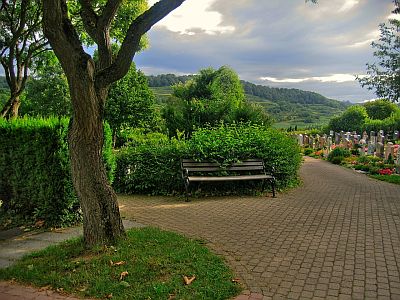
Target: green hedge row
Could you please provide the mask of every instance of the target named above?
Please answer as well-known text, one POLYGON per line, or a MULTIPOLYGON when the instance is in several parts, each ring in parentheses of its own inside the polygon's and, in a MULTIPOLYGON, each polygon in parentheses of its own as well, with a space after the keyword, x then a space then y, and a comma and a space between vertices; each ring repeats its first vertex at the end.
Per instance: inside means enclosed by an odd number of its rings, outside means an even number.
MULTIPOLYGON (((286 134, 275 130, 255 125, 236 124, 232 125, 222 125, 218 128, 200 129, 194 132, 191 139, 186 141, 174 139, 168 141, 164 139, 151 141, 134 147, 126 147, 117 152, 117 167, 114 186, 119 193, 140 193, 164 195, 169 194, 181 194, 184 189, 181 175, 180 162, 181 158, 191 158, 199 160, 210 159, 222 163, 226 163, 252 157, 263 158, 267 169, 274 166, 276 170, 277 184, 279 188, 286 188, 298 184, 298 172, 301 162, 300 149, 296 142, 286 134)), ((216 186, 215 190, 226 193, 235 189, 241 191, 254 188, 254 182, 236 182, 216 186)), ((204 188, 213 185, 207 184, 204 188)))
MULTIPOLYGON (((73 188, 70 171, 70 163, 68 151, 67 136, 69 119, 63 118, 37 119, 26 118, 8 121, 0 118, 0 178, 0 197, 1 203, 0 216, 12 216, 23 222, 32 222, 38 220, 44 220, 46 226, 61 226, 71 224, 80 220, 80 207, 73 188)), ((105 129, 106 142, 104 149, 104 155, 110 180, 115 164, 111 147, 112 143, 110 127, 106 124, 105 129)))

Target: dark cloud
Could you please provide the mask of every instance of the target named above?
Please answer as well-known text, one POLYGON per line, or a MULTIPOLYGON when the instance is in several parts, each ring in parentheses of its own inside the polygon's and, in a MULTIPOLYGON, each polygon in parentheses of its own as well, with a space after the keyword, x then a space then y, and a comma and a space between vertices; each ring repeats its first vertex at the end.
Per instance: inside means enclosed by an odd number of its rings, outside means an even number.
POLYGON ((360 87, 357 82, 328 82, 274 83, 260 80, 261 77, 271 77, 280 79, 293 78, 325 77, 335 74, 365 74, 365 64, 373 60, 372 49, 368 42, 378 30, 378 24, 385 21, 393 6, 391 0, 321 0, 316 5, 299 0, 280 0, 270 1, 240 0, 236 1, 216 0, 209 9, 221 13, 223 17, 221 26, 235 26, 235 31, 231 33, 208 35, 200 29, 193 30, 196 34, 190 36, 172 32, 162 27, 156 27, 149 33, 151 48, 136 56, 136 64, 147 73, 161 73, 170 72, 184 74, 197 72, 200 68, 211 67, 217 68, 222 65, 229 65, 237 71, 242 79, 267 85, 312 90, 331 98, 358 102, 375 96, 372 93, 360 87), (345 2, 356 4, 346 11, 345 2))

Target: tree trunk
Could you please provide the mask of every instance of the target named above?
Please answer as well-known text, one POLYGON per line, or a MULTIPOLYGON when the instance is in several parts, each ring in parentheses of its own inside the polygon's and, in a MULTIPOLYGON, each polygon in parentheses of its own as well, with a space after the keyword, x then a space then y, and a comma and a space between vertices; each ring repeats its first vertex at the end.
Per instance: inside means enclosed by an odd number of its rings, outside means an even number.
POLYGON ((117 239, 125 236, 125 232, 123 226, 120 216, 116 195, 107 178, 102 156, 102 151, 104 139, 103 134, 103 126, 102 113, 104 100, 97 98, 103 93, 97 93, 89 69, 89 74, 80 74, 73 77, 69 77, 69 82, 71 89, 71 98, 74 109, 72 122, 69 133, 69 145, 73 183, 82 207, 85 245, 88 247, 92 247, 96 245, 106 245, 113 244, 117 239))
POLYGON ((21 104, 19 96, 11 96, 9 100, 7 102, 2 109, 0 113, 0 116, 4 118, 16 118, 18 117, 20 104, 21 104))

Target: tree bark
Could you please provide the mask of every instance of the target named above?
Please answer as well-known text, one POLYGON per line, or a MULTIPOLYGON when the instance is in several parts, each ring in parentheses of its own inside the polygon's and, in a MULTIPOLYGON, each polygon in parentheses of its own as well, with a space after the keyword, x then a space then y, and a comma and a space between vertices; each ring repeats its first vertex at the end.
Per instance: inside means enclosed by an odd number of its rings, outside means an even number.
POLYGON ((18 117, 19 112, 19 108, 21 104, 21 102, 19 96, 12 96, 3 107, 0 113, 0 116, 4 118, 8 118, 13 119, 18 117))
POLYGON ((84 222, 84 240, 87 247, 114 243, 118 238, 126 236, 120 217, 116 194, 108 182, 102 158, 103 139, 103 119, 104 109, 109 87, 112 83, 121 78, 126 74, 139 45, 140 37, 158 21, 181 4, 185 0, 161 0, 151 8, 133 21, 122 45, 123 53, 118 54, 118 63, 113 62, 110 41, 109 28, 122 0, 108 0, 100 16, 93 10, 91 1, 85 0, 80 0, 84 25, 88 33, 98 45, 100 63, 96 72, 93 59, 84 50, 78 35, 69 17, 67 5, 65 0, 42 0, 43 10, 44 31, 56 55, 60 61, 68 80, 73 110, 73 116, 69 134, 69 148, 70 152, 73 183, 82 207, 84 222))
POLYGON ((73 183, 82 208, 83 216, 84 239, 86 247, 92 247, 96 245, 110 245, 120 238, 125 236, 123 225, 120 216, 116 194, 110 185, 107 178, 102 156, 102 151, 104 139, 103 134, 103 123, 102 114, 104 99, 98 99, 99 95, 95 89, 93 79, 93 71, 89 63, 85 74, 81 73, 69 77, 69 82, 71 89, 71 97, 73 104, 73 116, 68 138, 71 161, 71 167, 73 183))

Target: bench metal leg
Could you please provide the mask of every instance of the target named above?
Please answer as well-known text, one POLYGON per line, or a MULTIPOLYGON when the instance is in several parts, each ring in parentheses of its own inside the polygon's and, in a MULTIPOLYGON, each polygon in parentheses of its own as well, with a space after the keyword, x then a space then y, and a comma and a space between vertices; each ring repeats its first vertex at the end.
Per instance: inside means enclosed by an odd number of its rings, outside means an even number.
POLYGON ((275 190, 275 181, 273 178, 271 181, 271 184, 273 196, 274 199, 276 197, 275 190))
POLYGON ((190 201, 189 198, 189 182, 185 180, 185 194, 186 200, 184 201, 188 202, 190 201))

